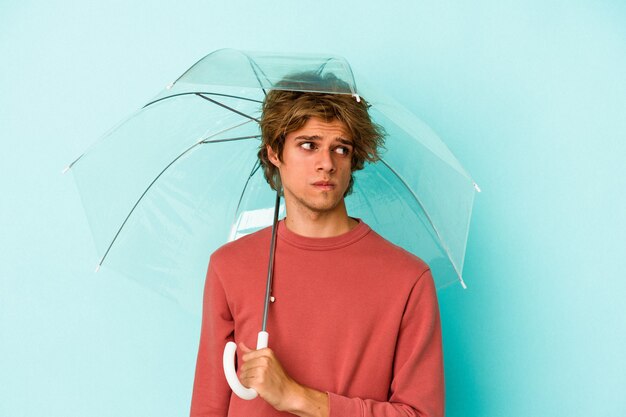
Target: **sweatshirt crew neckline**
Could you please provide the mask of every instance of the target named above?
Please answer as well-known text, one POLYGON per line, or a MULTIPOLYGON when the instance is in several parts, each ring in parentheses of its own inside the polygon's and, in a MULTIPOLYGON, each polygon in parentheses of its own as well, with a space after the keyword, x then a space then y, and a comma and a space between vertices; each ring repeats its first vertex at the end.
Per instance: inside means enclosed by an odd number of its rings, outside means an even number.
POLYGON ((354 243, 361 239, 371 231, 370 227, 360 219, 356 218, 358 223, 354 228, 347 232, 338 236, 319 238, 302 236, 289 230, 284 223, 284 219, 279 221, 277 233, 278 237, 283 241, 301 249, 313 250, 317 250, 321 251, 339 249, 354 243))

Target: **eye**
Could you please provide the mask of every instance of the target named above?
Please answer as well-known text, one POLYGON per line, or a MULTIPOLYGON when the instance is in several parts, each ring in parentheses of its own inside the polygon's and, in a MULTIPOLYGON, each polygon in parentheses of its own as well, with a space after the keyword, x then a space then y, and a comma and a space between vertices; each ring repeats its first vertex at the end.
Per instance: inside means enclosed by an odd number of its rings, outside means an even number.
POLYGON ((312 150, 316 147, 315 146, 313 142, 301 142, 299 146, 304 149, 307 150, 312 150))
POLYGON ((335 148, 335 152, 336 152, 341 155, 349 155, 351 151, 352 150, 348 147, 344 146, 337 146, 339 147, 335 148))

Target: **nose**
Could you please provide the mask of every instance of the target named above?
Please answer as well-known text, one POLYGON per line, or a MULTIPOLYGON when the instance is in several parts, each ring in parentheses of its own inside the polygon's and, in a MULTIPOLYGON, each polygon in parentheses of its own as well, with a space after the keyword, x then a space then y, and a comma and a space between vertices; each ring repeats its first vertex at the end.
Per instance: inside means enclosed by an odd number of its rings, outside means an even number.
POLYGON ((335 163, 331 149, 320 149, 317 155, 316 165, 316 169, 319 171, 330 172, 334 172, 336 168, 335 163))

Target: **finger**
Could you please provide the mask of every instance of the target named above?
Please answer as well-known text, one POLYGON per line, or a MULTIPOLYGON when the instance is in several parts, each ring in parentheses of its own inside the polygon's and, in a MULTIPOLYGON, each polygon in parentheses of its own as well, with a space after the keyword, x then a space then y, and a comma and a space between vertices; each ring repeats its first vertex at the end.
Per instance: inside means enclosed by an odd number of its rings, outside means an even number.
POLYGON ((274 358, 274 354, 272 350, 268 348, 264 348, 259 350, 252 350, 245 345, 241 341, 240 347, 243 352, 242 359, 245 361, 253 360, 254 359, 263 357, 270 358, 274 358))
POLYGON ((239 342, 238 346, 244 353, 248 353, 253 351, 253 350, 246 346, 244 342, 239 342))
POLYGON ((257 392, 262 389, 262 379, 257 374, 250 372, 239 375, 240 382, 247 388, 251 388, 257 390, 257 392))
POLYGON ((254 355, 256 351, 250 348, 242 342, 240 342, 238 346, 242 352, 242 354, 241 359, 245 362, 250 360, 254 358, 256 356, 254 355))
POLYGON ((255 358, 244 360, 244 362, 239 369, 244 372, 257 368, 267 369, 272 367, 272 362, 271 358, 265 357, 257 357, 255 358))

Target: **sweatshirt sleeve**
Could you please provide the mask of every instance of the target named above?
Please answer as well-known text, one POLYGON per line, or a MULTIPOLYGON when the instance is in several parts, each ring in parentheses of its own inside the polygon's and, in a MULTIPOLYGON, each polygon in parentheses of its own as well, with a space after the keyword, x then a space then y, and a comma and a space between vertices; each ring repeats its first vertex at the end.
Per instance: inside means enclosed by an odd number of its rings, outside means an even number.
POLYGON ((429 269, 418 280, 411 291, 401 323, 394 362, 394 376, 392 381, 388 402, 375 401, 370 399, 350 398, 329 392, 330 417, 444 417, 444 379, 441 328, 438 304, 433 280, 429 269))
POLYGON ((234 327, 233 317, 228 306, 225 292, 212 260, 209 265, 204 289, 202 321, 200 339, 192 397, 190 417, 227 417, 231 391, 228 386, 222 370, 222 357, 225 344, 233 339, 234 327))

